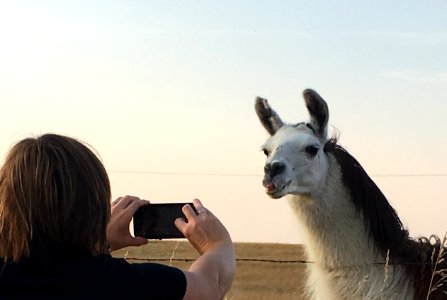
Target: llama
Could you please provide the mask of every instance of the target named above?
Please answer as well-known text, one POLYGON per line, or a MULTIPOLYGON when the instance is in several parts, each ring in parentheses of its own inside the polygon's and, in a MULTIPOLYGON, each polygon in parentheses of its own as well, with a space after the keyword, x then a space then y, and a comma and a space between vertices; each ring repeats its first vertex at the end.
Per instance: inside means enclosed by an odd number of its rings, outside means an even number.
MULTIPOLYGON (((255 105, 256 112, 262 124, 270 135, 262 147, 267 158, 265 163, 263 184, 268 195, 274 199, 286 196, 304 232, 307 259, 312 262, 308 266, 306 292, 311 299, 321 300, 340 299, 426 299, 432 276, 433 260, 441 249, 445 249, 445 240, 441 243, 439 238, 429 240, 425 238, 414 240, 410 238, 396 213, 380 190, 356 160, 342 147, 338 144, 335 138, 327 139, 327 130, 329 115, 327 103, 314 91, 309 89, 303 92, 305 103, 311 117, 310 123, 285 124, 269 105, 266 99, 257 97, 255 105)), ((444 286, 430 293, 430 299, 447 299, 446 287, 444 286)), ((442 269, 447 268, 447 258, 435 267, 442 269)), ((434 278, 435 282, 441 279, 438 273, 434 278)))

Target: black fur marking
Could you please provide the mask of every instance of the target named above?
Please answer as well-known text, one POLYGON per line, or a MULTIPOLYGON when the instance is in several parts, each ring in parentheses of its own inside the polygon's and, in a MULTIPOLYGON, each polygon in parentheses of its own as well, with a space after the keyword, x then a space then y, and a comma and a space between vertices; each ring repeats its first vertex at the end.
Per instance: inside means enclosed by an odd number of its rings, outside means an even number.
POLYGON ((300 125, 304 125, 312 131, 314 135, 318 135, 318 133, 315 129, 310 123, 301 122, 299 123, 298 123, 292 126, 293 127, 299 127, 300 125))
POLYGON ((329 119, 328 107, 326 103, 319 94, 314 91, 310 89, 308 89, 303 92, 304 99, 308 110, 313 120, 316 124, 317 128, 316 128, 320 136, 322 136, 329 119))
POLYGON ((317 134, 316 130, 314 128, 310 123, 306 123, 306 127, 310 129, 311 129, 314 134, 317 134))
POLYGON ((298 126, 306 124, 305 122, 300 122, 292 126, 294 127, 298 127, 298 126))
MULTIPOLYGON (((408 231, 404 229, 400 220, 396 212, 391 206, 384 195, 354 157, 351 156, 344 148, 337 144, 336 139, 331 139, 325 144, 324 148, 325 152, 333 155, 336 159, 341 169, 343 184, 347 187, 350 192, 351 198, 358 213, 363 215, 365 229, 369 234, 371 240, 378 251, 385 258, 389 249, 390 264, 405 264, 407 275, 414 279, 415 299, 426 299, 427 295, 433 268, 431 258, 433 253, 438 254, 442 246, 438 238, 433 245, 427 238, 420 238, 416 240, 409 238, 408 231)), ((446 299, 446 294, 442 293, 447 289, 444 287, 431 293, 430 299, 437 300, 446 299)), ((447 268, 447 258, 438 267, 438 269, 447 268)), ((433 278, 438 281, 441 277, 437 275, 433 278)))
POLYGON ((334 155, 341 168, 343 184, 350 190, 351 197, 358 212, 363 214, 365 223, 365 227, 381 253, 385 257, 389 248, 391 255, 396 255, 400 250, 401 242, 408 239, 408 232, 404 230, 401 222, 395 210, 392 208, 383 194, 354 157, 353 157, 343 148, 333 140, 329 140, 325 145, 324 150, 328 153, 334 155))
POLYGON ((266 102, 268 100, 258 97, 256 99, 255 106, 255 110, 262 124, 266 130, 267 130, 270 135, 274 135, 278 129, 282 127, 283 123, 279 117, 274 110, 271 109, 266 102))

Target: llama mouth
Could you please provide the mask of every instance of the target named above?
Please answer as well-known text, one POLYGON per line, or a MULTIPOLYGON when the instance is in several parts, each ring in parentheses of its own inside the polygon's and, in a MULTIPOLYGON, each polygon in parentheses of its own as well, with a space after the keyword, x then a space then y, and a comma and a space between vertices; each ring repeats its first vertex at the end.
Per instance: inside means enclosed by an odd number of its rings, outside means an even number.
POLYGON ((282 192, 285 188, 289 186, 291 182, 291 180, 289 181, 283 185, 279 185, 279 186, 273 182, 269 182, 264 184, 265 189, 267 194, 272 197, 278 196, 278 193, 282 192))
POLYGON ((275 189, 276 191, 276 187, 275 183, 271 182, 269 183, 268 183, 264 185, 266 190, 267 195, 268 194, 270 194, 274 193, 275 189))

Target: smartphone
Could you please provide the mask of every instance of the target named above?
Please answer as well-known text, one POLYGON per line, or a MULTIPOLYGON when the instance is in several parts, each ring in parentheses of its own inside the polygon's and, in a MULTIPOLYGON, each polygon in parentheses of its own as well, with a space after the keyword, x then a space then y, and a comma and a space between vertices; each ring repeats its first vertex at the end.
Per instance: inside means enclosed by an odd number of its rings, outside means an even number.
POLYGON ((162 239, 185 238, 181 232, 176 227, 174 223, 177 218, 186 218, 182 211, 182 207, 187 204, 188 204, 195 210, 193 203, 160 203, 158 204, 149 204, 138 209, 135 213, 133 217, 134 235, 137 236, 149 239, 162 239))

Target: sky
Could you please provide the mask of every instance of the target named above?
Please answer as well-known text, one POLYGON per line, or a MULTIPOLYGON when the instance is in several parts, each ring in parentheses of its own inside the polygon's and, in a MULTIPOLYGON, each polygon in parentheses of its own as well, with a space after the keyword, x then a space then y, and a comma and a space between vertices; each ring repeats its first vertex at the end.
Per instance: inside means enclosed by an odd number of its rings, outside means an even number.
POLYGON ((260 147, 268 136, 254 113, 255 96, 266 97, 284 121, 293 123, 309 120, 301 95, 303 89, 314 88, 328 102, 331 132, 340 135, 340 142, 362 165, 388 198, 412 236, 444 235, 447 230, 445 214, 447 210, 447 121, 447 34, 447 1, 263 1, 0 1, 0 155, 2 159, 13 144, 23 138, 50 132, 72 136, 88 143, 96 149, 109 173, 114 198, 125 194, 134 195, 155 202, 187 202, 197 197, 221 219, 236 242, 304 243, 301 231, 285 199, 269 199, 261 186, 264 158, 260 147))

